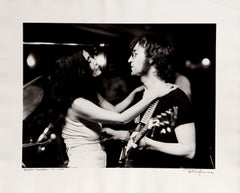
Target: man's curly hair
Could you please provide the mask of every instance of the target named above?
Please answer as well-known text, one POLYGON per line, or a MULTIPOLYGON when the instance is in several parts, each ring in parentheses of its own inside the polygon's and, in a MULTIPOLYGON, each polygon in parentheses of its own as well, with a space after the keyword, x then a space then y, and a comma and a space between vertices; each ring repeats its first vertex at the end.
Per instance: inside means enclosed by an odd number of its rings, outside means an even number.
POLYGON ((154 65, 157 70, 157 75, 163 80, 167 82, 169 82, 170 78, 172 77, 173 69, 173 54, 174 50, 173 47, 167 39, 163 37, 155 35, 145 35, 133 40, 130 44, 130 48, 133 49, 133 48, 137 43, 144 48, 145 48, 145 53, 146 57, 151 65, 154 65))

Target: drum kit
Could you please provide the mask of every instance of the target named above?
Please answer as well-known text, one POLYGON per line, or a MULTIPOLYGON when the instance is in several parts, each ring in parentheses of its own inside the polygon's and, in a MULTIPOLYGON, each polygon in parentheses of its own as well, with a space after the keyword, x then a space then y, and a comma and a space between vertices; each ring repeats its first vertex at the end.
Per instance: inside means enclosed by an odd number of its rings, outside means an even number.
POLYGON ((24 85, 23 90, 23 120, 27 118, 37 107, 40 103, 43 98, 44 92, 42 88, 38 86, 36 86, 33 84, 43 76, 40 76, 36 78, 28 83, 24 85))
MULTIPOLYGON (((40 104, 43 99, 44 95, 44 91, 42 87, 38 86, 37 86, 36 82, 42 78, 44 76, 40 76, 29 82, 23 86, 23 121, 25 121, 36 109, 40 104)), ((52 141, 56 139, 56 135, 53 133, 51 133, 51 129, 53 126, 51 122, 43 131, 37 139, 36 142, 32 142, 31 139, 29 143, 23 143, 22 148, 24 149, 35 146, 38 148, 38 151, 44 151, 48 144, 52 142, 52 141)), ((22 163, 22 166, 25 167, 25 163, 22 163)))

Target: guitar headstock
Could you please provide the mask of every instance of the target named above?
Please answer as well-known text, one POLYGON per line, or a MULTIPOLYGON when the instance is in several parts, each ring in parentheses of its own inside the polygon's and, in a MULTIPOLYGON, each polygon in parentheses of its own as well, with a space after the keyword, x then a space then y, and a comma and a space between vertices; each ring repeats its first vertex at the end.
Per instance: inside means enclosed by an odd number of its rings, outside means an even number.
POLYGON ((178 114, 178 108, 177 106, 173 106, 173 107, 163 112, 162 112, 149 120, 148 125, 148 129, 152 129, 152 128, 156 127, 160 128, 160 133, 163 134, 170 133, 175 125, 178 114))

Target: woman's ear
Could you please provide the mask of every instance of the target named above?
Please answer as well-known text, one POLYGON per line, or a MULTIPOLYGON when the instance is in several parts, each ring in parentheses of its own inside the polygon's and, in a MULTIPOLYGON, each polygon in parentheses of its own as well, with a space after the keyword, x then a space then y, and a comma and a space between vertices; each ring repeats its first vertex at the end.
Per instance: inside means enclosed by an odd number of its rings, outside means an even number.
POLYGON ((87 61, 88 61, 89 57, 90 57, 89 53, 85 50, 84 51, 83 49, 82 54, 87 61))

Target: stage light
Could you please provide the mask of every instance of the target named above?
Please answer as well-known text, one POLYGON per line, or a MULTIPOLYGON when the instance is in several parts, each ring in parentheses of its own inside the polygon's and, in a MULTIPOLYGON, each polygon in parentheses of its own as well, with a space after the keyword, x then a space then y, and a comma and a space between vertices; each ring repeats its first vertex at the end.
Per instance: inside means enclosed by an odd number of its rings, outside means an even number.
POLYGON ((211 61, 207 58, 203 58, 201 62, 202 66, 204 67, 208 67, 211 63, 211 61))
POLYGON ((27 64, 30 68, 34 68, 36 65, 36 56, 35 58, 34 54, 30 53, 27 58, 27 64))
POLYGON ((191 62, 190 60, 186 60, 185 63, 185 67, 187 68, 191 68, 192 63, 191 62))

